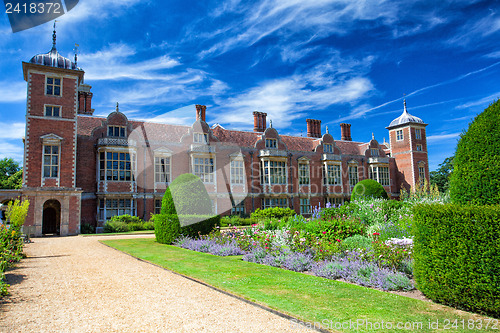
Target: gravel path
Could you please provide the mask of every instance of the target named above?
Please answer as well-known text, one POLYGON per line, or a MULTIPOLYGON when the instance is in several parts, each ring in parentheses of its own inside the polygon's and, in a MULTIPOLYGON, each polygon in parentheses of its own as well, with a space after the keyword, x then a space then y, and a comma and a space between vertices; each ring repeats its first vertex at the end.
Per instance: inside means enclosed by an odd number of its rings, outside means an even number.
POLYGON ((35 238, 33 243, 26 245, 25 252, 28 257, 17 264, 16 268, 7 272, 10 295, 0 301, 0 332, 311 332, 303 327, 299 329, 288 320, 152 265, 137 260, 99 243, 98 239, 109 239, 117 236, 35 238))

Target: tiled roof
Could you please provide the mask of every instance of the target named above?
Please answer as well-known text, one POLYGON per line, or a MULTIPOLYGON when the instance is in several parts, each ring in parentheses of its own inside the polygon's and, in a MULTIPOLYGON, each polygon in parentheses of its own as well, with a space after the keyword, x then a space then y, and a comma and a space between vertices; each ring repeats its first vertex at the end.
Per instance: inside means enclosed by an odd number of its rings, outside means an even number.
MULTIPOLYGON (((144 131, 149 141, 163 142, 179 142, 183 136, 189 131, 189 126, 174 125, 130 120, 129 122, 135 130, 144 125, 144 131)), ((262 134, 258 132, 227 130, 220 126, 216 126, 212 128, 213 134, 222 142, 230 143, 243 147, 253 148, 255 144, 262 134)), ((288 150, 297 151, 313 151, 320 142, 318 138, 281 135, 280 138, 286 146, 288 150)), ((79 115, 78 122, 78 135, 83 135, 90 136, 93 129, 102 125, 108 119, 103 117, 99 117, 79 115)), ((363 155, 369 144, 353 141, 338 141, 334 142, 340 150, 341 154, 352 155, 363 155)), ((382 149, 387 149, 385 146, 381 145, 382 149)))

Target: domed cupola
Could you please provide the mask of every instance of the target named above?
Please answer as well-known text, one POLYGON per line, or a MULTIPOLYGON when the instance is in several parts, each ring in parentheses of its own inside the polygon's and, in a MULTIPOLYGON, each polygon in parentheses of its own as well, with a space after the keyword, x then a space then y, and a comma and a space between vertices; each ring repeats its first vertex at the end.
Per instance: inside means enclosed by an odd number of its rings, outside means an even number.
POLYGON ((52 48, 48 53, 38 54, 31 58, 30 63, 35 64, 54 67, 66 69, 81 70, 75 63, 64 57, 60 55, 56 48, 56 37, 55 24, 54 22, 53 40, 53 44, 52 48))
POLYGON ((419 118, 408 113, 406 105, 406 100, 404 100, 404 110, 401 116, 400 116, 392 121, 388 127, 385 128, 390 129, 404 125, 412 123, 417 124, 428 125, 423 122, 423 120, 419 118))

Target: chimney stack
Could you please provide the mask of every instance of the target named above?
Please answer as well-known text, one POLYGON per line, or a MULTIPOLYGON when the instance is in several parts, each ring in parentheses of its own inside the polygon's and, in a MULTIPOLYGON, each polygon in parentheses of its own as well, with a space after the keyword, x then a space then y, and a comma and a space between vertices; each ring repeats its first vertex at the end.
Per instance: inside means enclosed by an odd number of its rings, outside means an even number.
POLYGON ((351 134, 351 124, 343 123, 340 124, 341 128, 341 140, 350 141, 352 141, 351 134))
POLYGON ((266 121, 267 113, 260 112, 256 111, 253 112, 254 118, 254 131, 257 132, 264 132, 266 128, 266 121))
POLYGON ((79 114, 83 114, 92 115, 94 111, 91 107, 91 102, 93 95, 91 91, 90 93, 91 86, 86 84, 83 84, 79 86, 78 91, 78 112, 79 114))
POLYGON ((196 105, 196 119, 197 121, 200 120, 205 122, 206 120, 206 106, 204 105, 196 105))
POLYGON ((320 138, 321 136, 321 120, 310 119, 306 119, 307 125, 307 136, 310 137, 320 138))

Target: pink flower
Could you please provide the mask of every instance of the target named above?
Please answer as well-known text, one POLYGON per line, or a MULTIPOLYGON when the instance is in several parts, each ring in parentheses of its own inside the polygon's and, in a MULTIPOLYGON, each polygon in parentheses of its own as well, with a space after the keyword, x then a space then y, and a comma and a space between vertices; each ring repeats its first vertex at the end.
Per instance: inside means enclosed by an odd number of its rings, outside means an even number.
POLYGON ((321 232, 324 234, 326 234, 326 231, 321 232))
POLYGON ((338 242, 341 242, 341 240, 339 239, 335 240, 338 242))
POLYGON ((381 234, 377 232, 376 232, 372 234, 375 236, 377 236, 381 234))

